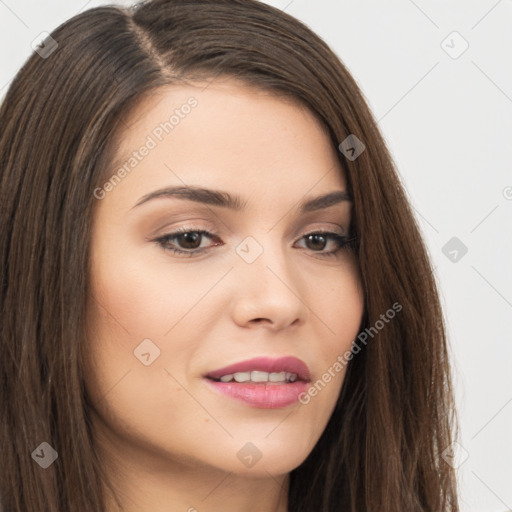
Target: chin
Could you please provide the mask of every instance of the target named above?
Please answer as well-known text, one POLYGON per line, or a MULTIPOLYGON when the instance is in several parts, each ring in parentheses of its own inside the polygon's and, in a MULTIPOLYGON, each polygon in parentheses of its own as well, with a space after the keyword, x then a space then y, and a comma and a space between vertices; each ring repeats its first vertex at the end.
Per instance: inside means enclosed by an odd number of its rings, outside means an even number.
POLYGON ((230 445, 223 448, 219 447, 212 455, 211 464, 228 472, 260 478, 268 478, 269 474, 277 476, 289 473, 302 464, 310 453, 314 446, 300 446, 304 443, 297 442, 292 438, 284 439, 277 436, 272 440, 263 438, 251 440, 248 436, 244 441, 231 440, 230 445), (218 457, 219 452, 223 454, 222 459, 218 457))

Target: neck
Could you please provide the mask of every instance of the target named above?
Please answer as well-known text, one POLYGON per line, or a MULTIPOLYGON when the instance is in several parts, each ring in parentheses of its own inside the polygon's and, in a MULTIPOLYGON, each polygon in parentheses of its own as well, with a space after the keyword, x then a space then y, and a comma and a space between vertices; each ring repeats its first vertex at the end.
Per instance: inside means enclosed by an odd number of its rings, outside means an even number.
MULTIPOLYGON (((224 512, 234 510, 248 512, 287 512, 288 475, 277 478, 257 479, 238 476, 230 473, 198 471, 180 472, 173 471, 156 473, 139 468, 127 478, 124 472, 122 482, 118 480, 113 481, 117 496, 122 506, 122 512, 224 512)), ((111 496, 107 500, 107 512, 121 512, 111 496)))

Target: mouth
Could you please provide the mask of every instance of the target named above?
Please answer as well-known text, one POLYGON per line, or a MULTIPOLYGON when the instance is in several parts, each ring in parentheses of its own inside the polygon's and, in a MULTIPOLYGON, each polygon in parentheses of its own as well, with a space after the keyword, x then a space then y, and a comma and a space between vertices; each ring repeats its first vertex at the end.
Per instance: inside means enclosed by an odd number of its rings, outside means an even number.
POLYGON ((277 383, 279 384, 300 381, 309 382, 310 378, 310 372, 308 367, 301 359, 291 356, 277 358, 259 357, 232 364, 228 366, 214 370, 206 374, 205 377, 212 380, 220 382, 233 382, 242 383, 247 382, 272 384, 277 383))
POLYGON ((259 357, 230 365, 210 372, 203 376, 213 389, 225 396, 232 398, 254 407, 271 409, 285 407, 296 403, 300 394, 307 389, 310 381, 310 371, 306 364, 298 358, 292 357, 284 357, 276 359, 264 357, 259 357))
POLYGON ((230 373, 232 374, 226 374, 217 379, 211 377, 211 380, 218 382, 233 382, 242 383, 246 382, 271 384, 276 384, 276 385, 298 381, 298 376, 296 373, 286 372, 271 372, 271 373, 263 371, 254 370, 252 371, 230 373))

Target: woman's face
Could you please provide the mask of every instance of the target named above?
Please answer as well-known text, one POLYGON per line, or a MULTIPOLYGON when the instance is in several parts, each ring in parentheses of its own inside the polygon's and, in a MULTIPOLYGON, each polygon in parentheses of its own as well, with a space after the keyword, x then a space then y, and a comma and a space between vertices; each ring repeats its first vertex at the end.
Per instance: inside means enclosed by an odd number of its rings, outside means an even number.
POLYGON ((93 192, 98 199, 93 223, 86 387, 94 408, 94 422, 112 456, 156 468, 207 468, 257 476, 284 474, 301 464, 318 441, 332 413, 342 385, 344 370, 331 372, 331 378, 306 405, 297 398, 328 371, 349 348, 357 334, 363 311, 363 297, 356 258, 342 243, 349 234, 351 203, 342 196, 347 186, 335 151, 326 132, 307 109, 230 80, 208 86, 175 86, 156 91, 126 121, 109 182, 93 192), (188 193, 177 195, 155 192, 176 187, 188 187, 188 193), (335 200, 311 202, 313 198, 340 191, 335 200), (220 192, 212 193, 190 191, 197 188, 220 192))

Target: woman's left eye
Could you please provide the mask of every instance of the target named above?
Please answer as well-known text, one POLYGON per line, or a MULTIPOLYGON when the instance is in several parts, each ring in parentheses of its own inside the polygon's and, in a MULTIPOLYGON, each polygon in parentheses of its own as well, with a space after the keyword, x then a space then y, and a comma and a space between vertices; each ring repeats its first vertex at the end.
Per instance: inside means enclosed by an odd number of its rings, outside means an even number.
MULTIPOLYGON (((169 250, 177 254, 186 255, 190 257, 204 252, 216 245, 223 245, 217 235, 204 230, 193 230, 185 228, 163 236, 155 240, 164 250, 169 250), (203 238, 216 239, 221 243, 215 243, 213 246, 201 247, 201 243, 203 238)), ((316 231, 302 236, 299 241, 304 240, 309 249, 321 256, 333 256, 342 249, 352 247, 355 239, 343 236, 333 232, 316 231), (328 251, 322 250, 328 245, 328 242, 333 242, 335 246, 334 250, 328 251)))

